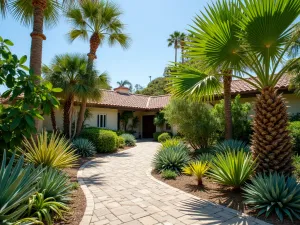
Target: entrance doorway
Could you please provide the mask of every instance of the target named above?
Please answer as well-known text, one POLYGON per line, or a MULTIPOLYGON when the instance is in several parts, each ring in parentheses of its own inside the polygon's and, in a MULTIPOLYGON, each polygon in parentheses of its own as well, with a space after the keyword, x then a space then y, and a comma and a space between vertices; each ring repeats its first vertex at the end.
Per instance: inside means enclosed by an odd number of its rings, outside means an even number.
POLYGON ((157 132, 156 131, 156 126, 154 124, 154 117, 156 116, 152 115, 145 115, 147 116, 143 116, 143 123, 142 121, 143 129, 143 138, 153 138, 153 133, 157 132))

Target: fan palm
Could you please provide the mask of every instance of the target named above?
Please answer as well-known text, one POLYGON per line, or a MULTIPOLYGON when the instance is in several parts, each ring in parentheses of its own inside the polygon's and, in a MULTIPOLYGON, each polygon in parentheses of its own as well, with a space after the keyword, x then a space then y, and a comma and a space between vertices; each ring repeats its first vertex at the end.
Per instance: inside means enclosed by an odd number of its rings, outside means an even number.
MULTIPOLYGON (((125 25, 121 22, 120 17, 122 13, 119 6, 109 1, 91 0, 81 1, 78 5, 75 5, 69 8, 66 14, 67 17, 73 26, 72 30, 68 34, 70 41, 80 38, 86 41, 89 40, 90 46, 90 51, 88 54, 88 59, 87 72, 90 73, 93 63, 96 58, 96 54, 98 47, 104 44, 105 40, 107 40, 109 45, 111 46, 117 43, 121 45, 124 48, 130 47, 129 46, 130 39, 128 35, 124 33, 125 25), (91 35, 89 39, 89 34, 91 35)), ((82 127, 86 108, 87 99, 83 97, 81 105, 77 123, 78 124, 77 135, 81 132, 82 127)))
MULTIPOLYGON (((276 171, 291 175, 292 169, 291 161, 292 149, 291 140, 287 129, 288 117, 285 103, 281 95, 277 93, 275 87, 285 73, 298 59, 291 60, 288 64, 283 65, 283 59, 287 52, 291 43, 290 38, 292 32, 293 24, 300 13, 300 2, 296 0, 280 0, 276 1, 270 0, 233 0, 228 2, 220 0, 206 9, 207 15, 203 14, 203 18, 196 17, 192 32, 195 36, 187 54, 195 59, 201 56, 204 63, 210 67, 220 67, 222 76, 227 74, 223 72, 234 70, 233 76, 238 77, 259 90, 260 94, 256 98, 255 110, 256 114, 253 121, 252 152, 258 163, 257 171, 276 171), (232 26, 230 21, 234 21, 237 26, 232 26), (246 74, 250 79, 243 78, 246 74)), ((212 81, 217 78, 199 70, 195 72, 191 68, 183 66, 173 73, 173 93, 178 96, 190 93, 207 96, 216 94, 216 83, 212 81)))
POLYGON ((118 81, 117 84, 120 86, 125 86, 126 87, 127 85, 129 89, 132 90, 132 85, 130 81, 126 80, 120 80, 122 81, 118 81))
POLYGON ((171 34, 167 40, 168 44, 168 47, 174 47, 175 51, 175 63, 177 63, 177 51, 179 47, 180 49, 181 38, 182 40, 182 35, 179 31, 175 31, 175 32, 171 34))
POLYGON ((79 99, 85 98, 89 99, 98 100, 102 97, 101 96, 100 88, 107 84, 108 80, 107 78, 107 74, 104 73, 99 76, 97 71, 93 69, 92 73, 86 74, 86 68, 88 63, 86 58, 84 55, 72 54, 74 55, 67 54, 63 55, 57 55, 53 60, 50 66, 43 66, 43 73, 45 74, 45 78, 54 84, 54 85, 63 89, 63 91, 59 94, 62 99, 64 99, 63 112, 64 112, 63 119, 63 129, 66 136, 71 137, 71 128, 72 118, 74 110, 73 106, 76 98, 79 99))

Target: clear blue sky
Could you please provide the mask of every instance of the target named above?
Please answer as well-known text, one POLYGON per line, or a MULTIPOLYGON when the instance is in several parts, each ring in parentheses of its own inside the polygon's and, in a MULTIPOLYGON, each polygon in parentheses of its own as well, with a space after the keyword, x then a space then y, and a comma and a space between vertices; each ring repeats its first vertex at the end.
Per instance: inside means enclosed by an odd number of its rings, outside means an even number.
MULTIPOLYGON (((174 49, 167 47, 167 39, 171 33, 176 30, 184 32, 192 22, 193 18, 207 4, 208 0, 116 0, 113 1, 119 4, 124 13, 122 20, 127 26, 126 32, 131 36, 132 40, 131 47, 127 50, 123 50, 121 47, 117 46, 111 48, 106 45, 102 46, 97 53, 96 68, 101 71, 107 71, 110 75, 112 87, 116 87, 116 81, 127 79, 134 84, 139 84, 145 87, 149 81, 149 75, 153 79, 162 75, 165 67, 169 62, 174 60, 174 49)), ((43 46, 43 63, 48 65, 55 54, 72 53, 87 53, 89 49, 88 43, 80 40, 76 40, 71 44, 67 41, 66 34, 69 30, 70 26, 64 17, 61 17, 58 25, 50 29, 45 29, 45 34, 47 38, 43 46)), ((29 58, 30 46, 30 36, 31 28, 25 27, 9 16, 5 19, 0 19, 0 36, 7 38, 13 41, 15 46, 11 48, 13 52, 19 56, 27 54, 29 58)), ((4 88, 0 88, 0 92, 3 92, 4 88)))

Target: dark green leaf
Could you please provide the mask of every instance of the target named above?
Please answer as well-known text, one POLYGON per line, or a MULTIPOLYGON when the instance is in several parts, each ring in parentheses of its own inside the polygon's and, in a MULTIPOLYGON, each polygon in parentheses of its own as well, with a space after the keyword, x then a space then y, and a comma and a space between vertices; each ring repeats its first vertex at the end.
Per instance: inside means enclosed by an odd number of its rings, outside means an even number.
POLYGON ((12 75, 10 74, 9 74, 6 79, 6 85, 8 88, 12 88, 14 85, 14 79, 12 75))
POLYGON ((25 115, 25 119, 28 125, 32 127, 36 126, 35 125, 34 119, 30 116, 29 115, 25 115))
POLYGON ((6 98, 11 94, 12 90, 10 89, 6 91, 1 95, 2 98, 6 98))
POLYGON ((21 121, 21 117, 16 117, 18 118, 15 118, 12 122, 10 126, 10 130, 14 130, 17 126, 18 127, 21 121))

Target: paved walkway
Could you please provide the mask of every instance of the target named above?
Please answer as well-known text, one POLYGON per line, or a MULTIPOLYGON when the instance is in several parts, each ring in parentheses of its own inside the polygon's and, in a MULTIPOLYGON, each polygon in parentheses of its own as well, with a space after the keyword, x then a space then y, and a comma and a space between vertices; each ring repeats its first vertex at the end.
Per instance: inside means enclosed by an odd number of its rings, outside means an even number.
POLYGON ((159 145, 158 143, 148 142, 139 142, 136 147, 122 152, 99 158, 93 160, 84 165, 78 173, 78 177, 87 198, 87 207, 81 224, 92 225, 108 224, 141 225, 164 224, 168 225, 177 224, 261 224, 265 223, 252 217, 243 216, 235 210, 211 203, 169 186, 153 178, 150 173, 151 169, 151 161, 159 145))

